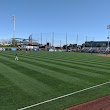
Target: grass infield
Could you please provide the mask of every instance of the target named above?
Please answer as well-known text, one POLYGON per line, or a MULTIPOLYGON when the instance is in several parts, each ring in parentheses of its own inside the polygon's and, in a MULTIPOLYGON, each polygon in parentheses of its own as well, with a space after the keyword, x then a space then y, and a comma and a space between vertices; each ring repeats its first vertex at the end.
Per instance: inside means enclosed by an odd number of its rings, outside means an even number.
MULTIPOLYGON (((95 54, 91 55, 92 54, 78 53, 71 53, 63 52, 59 53, 55 52, 51 53, 47 52, 18 52, 19 61, 15 61, 14 59, 16 52, 0 52, 0 110, 15 110, 28 106, 42 102, 71 93, 77 91, 78 91, 97 85, 110 81, 110 58, 99 56, 95 54)), ((30 108, 30 110, 62 110, 69 107, 95 99, 101 97, 105 96, 110 94, 110 85, 108 82, 106 85, 102 85, 102 86, 77 93, 77 94, 66 97, 56 100, 37 106, 30 108)))

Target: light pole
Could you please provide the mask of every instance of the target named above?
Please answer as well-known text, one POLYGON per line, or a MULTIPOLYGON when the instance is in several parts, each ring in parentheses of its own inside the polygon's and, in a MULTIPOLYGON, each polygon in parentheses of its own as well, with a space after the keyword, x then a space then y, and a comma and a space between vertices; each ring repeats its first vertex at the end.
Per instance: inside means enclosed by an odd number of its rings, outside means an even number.
POLYGON ((67 45, 67 32, 66 35, 66 52, 68 50, 67 45))
POLYGON ((13 44, 15 47, 15 26, 16 16, 12 16, 13 22, 13 44))
POLYGON ((16 16, 12 16, 13 22, 13 38, 15 38, 15 26, 16 16))
POLYGON ((86 37, 86 43, 87 41, 87 35, 86 37))
POLYGON ((107 37, 108 41, 108 51, 109 49, 109 37, 107 37))
POLYGON ((107 36, 108 42, 108 52, 109 50, 109 41, 110 37, 109 37, 110 25, 107 25, 108 33, 108 38, 107 36))
POLYGON ((76 50, 78 47, 78 33, 77 35, 76 42, 76 47, 77 45, 76 50))
POLYGON ((54 44, 54 31, 52 34, 52 42, 51 43, 53 48, 54 44))
POLYGON ((41 46, 42 44, 42 32, 41 34, 41 46))
POLYGON ((52 38, 52 45, 54 48, 54 33, 53 31, 52 38))
POLYGON ((60 41, 60 50, 61 48, 61 39, 60 41))

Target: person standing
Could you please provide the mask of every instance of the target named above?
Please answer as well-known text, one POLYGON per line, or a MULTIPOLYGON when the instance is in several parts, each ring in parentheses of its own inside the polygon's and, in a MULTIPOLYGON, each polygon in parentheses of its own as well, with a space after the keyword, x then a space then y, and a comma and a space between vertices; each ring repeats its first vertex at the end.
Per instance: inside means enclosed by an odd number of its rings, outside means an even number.
POLYGON ((16 60, 18 60, 18 56, 16 52, 15 59, 16 60))
POLYGON ((27 47, 26 49, 26 54, 27 52, 27 47))

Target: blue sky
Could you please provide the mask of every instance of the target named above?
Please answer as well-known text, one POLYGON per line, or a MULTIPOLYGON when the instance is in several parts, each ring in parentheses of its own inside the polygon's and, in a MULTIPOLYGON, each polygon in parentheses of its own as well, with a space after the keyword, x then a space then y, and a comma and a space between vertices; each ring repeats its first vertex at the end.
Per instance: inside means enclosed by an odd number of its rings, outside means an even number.
POLYGON ((44 33, 43 36, 43 41, 49 40, 51 41, 52 34, 54 31, 54 36, 55 42, 60 42, 61 39, 63 43, 64 41, 65 43, 65 37, 67 32, 68 38, 68 44, 71 40, 73 42, 71 43, 76 43, 76 39, 78 34, 78 42, 79 44, 85 41, 87 36, 88 40, 107 40, 108 31, 106 26, 110 24, 110 0, 0 0, 0 39, 9 39, 13 37, 13 23, 12 16, 15 15, 16 17, 16 37, 23 38, 28 38, 29 34, 33 34, 34 39, 39 39, 39 43, 40 41, 40 33, 44 33))

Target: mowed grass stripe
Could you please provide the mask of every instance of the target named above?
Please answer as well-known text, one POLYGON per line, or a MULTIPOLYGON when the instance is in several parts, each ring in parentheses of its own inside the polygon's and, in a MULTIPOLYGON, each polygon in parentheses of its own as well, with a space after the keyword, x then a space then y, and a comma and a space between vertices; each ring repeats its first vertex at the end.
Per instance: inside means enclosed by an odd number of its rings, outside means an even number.
MULTIPOLYGON (((109 67, 103 68, 102 66, 98 67, 96 66, 98 65, 89 65, 88 63, 88 65, 85 63, 81 64, 83 63, 80 63, 76 62, 78 63, 74 62, 70 62, 72 63, 68 62, 64 61, 65 62, 56 60, 55 61, 51 60, 47 59, 49 60, 45 59, 44 61, 44 59, 40 59, 36 58, 36 60, 42 62, 40 61, 47 62, 49 63, 47 64, 53 64, 53 63, 57 65, 60 65, 73 68, 78 70, 81 69, 79 70, 90 71, 95 73, 99 73, 97 74, 102 73, 103 75, 103 70, 105 75, 105 70, 106 72, 108 68, 109 70, 109 67), (100 68, 101 70, 102 71, 99 70, 100 68), (95 71, 94 69, 95 66, 95 71), (101 69, 102 68, 104 69, 101 69), (98 71, 97 72, 97 70, 98 70, 98 71)), ((31 60, 35 58, 30 58, 31 60)), ((27 58, 28 58, 28 57, 27 56, 27 58)), ((109 71, 108 70, 108 72, 109 72, 109 71)))
MULTIPOLYGON (((50 57, 48 52, 48 54, 46 53, 43 53, 43 54, 41 53, 37 53, 33 52, 35 53, 32 52, 32 54, 30 53, 26 53, 25 56, 26 57, 29 55, 30 58, 34 57, 35 58, 38 60, 38 59, 43 60, 48 60, 46 59, 53 61, 60 61, 58 62, 62 61, 60 62, 64 61, 62 62, 74 63, 75 64, 88 66, 95 67, 96 66, 98 68, 102 68, 103 66, 104 69, 108 69, 109 64, 110 66, 110 61, 107 60, 107 59, 104 59, 104 62, 101 61, 101 63, 98 62, 103 59, 98 56, 99 57, 97 57, 93 55, 91 56, 91 55, 85 54, 87 56, 83 57, 85 56, 81 53, 79 58, 75 57, 76 55, 79 56, 79 55, 75 53, 71 55, 73 56, 71 57, 65 57, 65 52, 64 54, 64 58, 63 56, 59 59, 57 56, 58 52, 57 54, 55 53, 54 53, 56 57, 50 57), (89 55, 89 57, 92 56, 90 57, 92 58, 87 59, 89 55), (49 56, 47 56, 44 54, 46 54, 49 56), (44 55, 46 56, 44 58, 44 55), (108 61, 108 65, 107 62, 107 61, 108 61)), ((19 54, 24 56, 24 52, 22 55, 21 53, 19 54)), ((50 54, 51 56, 52 54, 53 53, 50 54)))
POLYGON ((98 77, 99 81, 98 79, 99 82, 104 80, 101 79, 107 80, 108 77, 105 75, 101 75, 97 73, 93 73, 88 71, 79 70, 72 67, 72 68, 68 66, 56 65, 58 64, 52 63, 51 64, 49 63, 36 60, 38 61, 35 60, 22 58, 24 59, 22 60, 30 64, 34 64, 40 66, 41 67, 48 68, 57 72, 60 72, 64 74, 68 74, 74 77, 80 78, 80 81, 85 83, 86 84, 90 85, 90 81, 92 84, 93 80, 96 80, 96 82, 98 77))
MULTIPOLYGON (((5 59, 6 59, 6 58, 5 57, 5 59)), ((74 88, 74 90, 75 90, 75 89, 74 88)))
MULTIPOLYGON (((110 72, 106 69, 109 69, 109 67, 105 67, 104 69, 104 66, 102 70, 102 66, 93 65, 89 65, 88 63, 88 65, 85 63, 81 63, 73 61, 71 63, 69 60, 69 62, 66 60, 67 61, 62 61, 60 58, 61 61, 58 60, 60 59, 52 60, 48 59, 51 57, 48 58, 47 56, 47 59, 44 60, 42 56, 42 59, 39 59, 35 57, 37 56, 32 56, 35 58, 33 58, 29 56, 30 57, 26 56, 25 57, 30 59, 34 59, 47 62, 52 63, 50 62, 54 63, 52 62, 56 63, 54 62, 58 61, 57 64, 58 65, 59 65, 63 62, 63 64, 69 64, 64 66, 68 66, 68 65, 73 67, 74 68, 79 69, 83 70, 82 69, 90 71, 93 70, 94 74, 96 72, 101 73, 103 70, 105 72, 106 71, 110 72), (95 69, 94 71, 94 67, 96 67, 95 69), (100 68, 101 71, 99 71, 100 68), (60 62, 61 62, 61 63, 60 64, 60 62), (92 69, 92 67, 93 67, 93 68, 92 69), (98 70, 98 71, 97 72, 97 70, 98 70)), ((22 55, 22 57, 23 57, 23 56, 22 55)))
MULTIPOLYGON (((88 79, 88 80, 93 82, 92 80, 94 80, 94 81, 99 81, 100 82, 100 80, 104 81, 102 79, 104 78, 104 79, 107 79, 107 77, 103 75, 101 75, 99 74, 100 71, 98 71, 98 73, 92 73, 92 74, 86 70, 86 71, 78 70, 78 69, 81 69, 78 67, 78 68, 75 67, 76 69, 74 69, 74 70, 70 68, 64 67, 64 69, 67 68, 67 70, 69 70, 69 72, 67 72, 70 75, 70 69, 72 71, 73 70, 73 71, 77 71, 78 74, 78 71, 79 71, 79 74, 83 74, 83 75, 86 75, 90 77, 84 77, 82 76, 82 78, 85 78, 86 79, 85 82, 87 82, 88 79), (97 80, 97 77, 102 78, 102 79, 99 80, 97 80), (92 76, 92 77, 96 77, 96 78, 94 78, 93 79, 90 76, 92 76), (87 72, 86 71, 87 71, 87 72), (91 79, 91 80, 90 80, 91 79)), ((54 67, 54 69, 56 69, 57 72, 57 68, 54 67)), ((61 66, 59 66, 59 69, 61 66)), ((38 60, 37 63, 38 63, 38 60)), ((30 62, 27 62, 30 63, 30 62)), ((43 66, 43 65, 40 65, 43 66)), ((93 71, 91 70, 91 71, 93 71)), ((32 59, 31 59, 32 60, 32 59)), ((48 61, 47 61, 48 62, 48 61)), ((49 65, 49 64, 48 64, 49 65)), ((52 64, 51 64, 52 65, 52 64)), ((45 65, 44 66, 45 66, 45 65)), ((67 65, 66 65, 67 66, 67 65)), ((47 67, 46 67, 47 68, 47 67)), ((74 68, 74 67, 73 67, 74 68)), ((53 69, 53 68, 52 68, 53 69)), ((65 70, 66 71, 66 70, 65 70)), ((65 72, 64 72, 65 73, 65 72)), ((81 76, 81 75, 80 75, 81 76)), ((75 76, 76 77, 76 76, 75 76)))
MULTIPOLYGON (((109 67, 106 67, 104 68, 104 67, 100 66, 97 67, 97 65, 94 64, 94 65, 90 65, 88 64, 88 65, 86 63, 81 64, 81 63, 78 63, 78 62, 72 62, 70 63, 70 62, 68 62, 68 61, 66 62, 65 60, 63 63, 61 61, 60 62, 56 60, 55 62, 54 60, 50 60, 48 58, 44 60, 43 58, 41 59, 36 58, 37 61, 39 60, 39 61, 44 61, 49 63, 55 63, 56 62, 57 65, 62 65, 62 64, 65 64, 63 66, 70 66, 71 68, 80 69, 80 70, 84 70, 84 71, 90 71, 94 73, 100 74, 99 73, 103 75, 106 75, 106 72, 107 74, 109 73, 109 67), (78 64, 77 63, 78 63, 78 64), (96 67, 95 66, 96 66, 96 67), (94 67, 95 67, 95 68, 94 67), (107 69, 108 69, 108 70, 107 69)), ((24 56, 29 58, 28 56, 24 56)), ((34 59, 34 58, 30 58, 30 59, 34 59)))
MULTIPOLYGON (((20 61, 19 60, 19 65, 21 65, 23 67, 31 69, 36 71, 36 72, 40 71, 38 72, 49 75, 55 78, 57 78, 64 81, 69 82, 67 81, 71 82, 76 80, 76 81, 80 79, 73 77, 72 77, 68 75, 63 74, 50 70, 47 68, 47 69, 42 67, 30 64, 20 61), (52 75, 52 73, 53 73, 53 74, 52 75), (70 79, 71 79, 71 80, 70 81, 70 79)), ((8 62, 14 63, 17 65, 15 66, 16 68, 18 63, 12 60, 11 62, 10 59, 6 57, 1 56, 3 57, 2 58, 6 60, 6 64, 8 62)), ((2 60, 2 59, 1 58, 1 60, 2 60)))
MULTIPOLYGON (((14 84, 5 77, 5 76, 1 74, 2 72, 1 70, 0 73, 0 88, 10 87, 9 86, 14 84)), ((1 68, 1 64, 0 66, 1 68)))
MULTIPOLYGON (((77 70, 77 68, 75 69, 73 67, 71 68, 70 67, 66 65, 66 66, 63 65, 62 67, 61 64, 57 66, 57 65, 55 65, 51 63, 50 65, 49 63, 43 62, 40 61, 38 62, 38 60, 36 61, 37 63, 35 65, 41 66, 42 67, 51 69, 52 68, 52 70, 58 71, 57 70, 63 73, 65 73, 70 75, 70 72, 74 72, 74 74, 73 75, 75 75, 76 78, 77 73, 79 73, 81 77, 81 74, 89 76, 89 77, 92 76, 92 77, 100 77, 100 78, 104 78, 104 75, 101 76, 101 75, 93 73, 93 75, 92 74, 89 74, 90 72, 89 73, 87 72, 85 73, 85 71, 82 71, 82 70, 77 70), (75 71, 77 71, 77 73, 75 73, 75 71), (41 65, 38 65, 40 63, 41 65), (62 71, 62 70, 65 70, 65 71, 62 71), (52 66, 52 65, 54 65, 52 66), (58 69, 58 68, 60 68, 58 69), (78 72, 78 71, 80 71, 78 72), (44 64, 45 64, 45 65, 44 64), (43 66, 44 65, 44 66, 43 66), (61 70, 61 71, 60 70, 61 70)), ((85 77, 86 78, 86 80, 83 80, 88 83, 87 81, 88 78, 90 80, 90 78, 87 77, 85 77)), ((33 64, 32 59, 31 59, 32 64, 33 64)), ((30 59, 27 59, 29 61, 30 59)), ((25 59, 24 57, 23 59, 25 59)), ((92 80, 94 80, 91 78, 92 80)), ((27 62, 30 63, 30 62, 27 62)), ((35 60, 34 60, 35 61, 35 60)), ((48 62, 48 61, 47 61, 48 62)))
MULTIPOLYGON (((77 76, 77 78, 80 78, 80 80, 78 80, 77 81, 72 78, 71 78, 71 80, 68 80, 68 82, 71 82, 72 81, 73 84, 73 80, 74 80, 74 88, 77 84, 78 86, 82 86, 82 87, 89 87, 90 85, 94 85, 93 82, 94 81, 94 83, 97 83, 97 84, 101 82, 106 81, 101 79, 100 80, 97 80, 97 78, 93 78, 89 76, 88 78, 87 76, 84 76, 85 73, 82 76, 80 74, 79 77, 77 76), (81 79, 82 78, 82 79, 81 79)), ((54 84, 50 82, 48 84, 54 84)), ((44 81, 45 81, 45 77, 44 77, 44 81)), ((43 79, 41 78, 41 82, 43 79)), ((71 88, 73 85, 69 87, 71 88)), ((34 74, 34 77, 35 77, 35 74, 34 74)), ((54 80, 51 81, 53 82, 54 80)), ((31 75, 31 77, 33 76, 31 75)), ((48 82, 48 80, 46 80, 48 82)), ((75 78, 76 78, 76 75, 75 78)), ((59 86, 62 87, 62 86, 59 86)), ((43 66, 41 65, 41 66, 43 66)), ((106 80, 108 80, 106 79, 106 80)), ((54 87, 53 85, 52 85, 54 87)), ((59 89, 60 90, 60 88, 59 89)), ((28 72, 27 73, 28 73, 28 72)), ((26 74, 26 73, 25 73, 26 74)), ((89 74, 88 74, 89 75, 89 74)), ((55 81, 56 82, 56 81, 55 81)), ((46 83, 46 82, 45 82, 46 83)), ((58 87, 57 87, 58 88, 58 87)), ((61 88, 62 89, 62 88, 61 88)), ((64 89, 64 88, 63 89, 64 89)))
MULTIPOLYGON (((42 82, 47 83, 50 85, 51 85, 51 87, 55 89, 56 86, 57 90, 57 91, 61 91, 63 93, 67 93, 69 91, 73 91, 72 87, 73 88, 75 89, 73 90, 79 90, 85 86, 85 82, 82 86, 82 83, 81 83, 79 78, 73 77, 69 77, 71 76, 65 75, 60 73, 60 74, 56 72, 50 71, 52 72, 49 72, 50 70, 39 67, 41 72, 41 73, 46 74, 50 76, 52 76, 51 80, 52 82, 50 82, 50 79, 49 81, 47 77, 47 82, 44 82, 42 77, 42 82), (61 84, 58 83, 54 85, 53 83, 54 83, 54 79, 53 78, 56 78, 58 81, 58 79, 62 81, 64 82, 61 84), (63 91, 60 90, 64 89, 63 90, 63 91)), ((33 68, 33 70, 37 71, 39 70, 37 66, 37 70, 36 70, 36 66, 35 66, 28 64, 19 62, 19 64, 27 68, 27 67, 31 69, 33 68)), ((35 74, 34 73, 34 78, 35 76, 38 81, 40 79, 37 79, 38 77, 37 78, 35 74)), ((31 76, 29 77, 33 77, 32 74, 27 74, 31 76)), ((8 60, 5 56, 6 62, 8 61, 8 60)), ((17 66, 16 64, 15 68, 17 66)), ((13 62, 12 60, 11 63, 13 62)), ((45 79, 46 81, 46 78, 45 79)))
MULTIPOLYGON (((29 53, 31 52, 27 53, 24 55, 29 55, 30 57, 45 58, 47 59, 48 58, 52 60, 58 60, 56 59, 71 61, 71 60, 74 61, 74 60, 84 62, 85 61, 90 63, 91 62, 92 64, 92 61, 95 62, 98 60, 98 64, 99 62, 103 63, 103 60, 105 63, 105 60, 107 64, 107 61, 110 65, 110 61, 109 63, 108 59, 103 59, 98 56, 94 55, 87 54, 83 53, 67 53, 66 55, 65 51, 62 56, 62 53, 48 53, 50 52, 46 53, 45 52, 43 53, 44 52, 40 53, 35 52, 29 53), (62 57, 59 57, 60 56, 62 57)), ((21 52, 20 54, 22 54, 21 52)))
MULTIPOLYGON (((98 78, 93 78, 93 79, 90 77, 85 76, 84 78, 84 74, 82 77, 79 75, 80 77, 79 78, 81 79, 76 81, 76 80, 73 79, 73 77, 71 80, 68 80, 70 83, 71 81, 72 80, 72 82, 73 84, 73 81, 74 80, 74 83, 74 85, 76 85, 84 87, 88 87, 90 86, 94 79, 95 81, 93 82, 98 81, 96 79, 98 78), (82 78, 84 79, 82 80, 81 78, 82 78), (91 83, 89 82, 91 81, 91 83), (89 80, 88 81, 88 79, 89 79, 89 80), (89 86, 87 86, 87 85, 88 85, 89 86), (90 80, 90 79, 91 79, 91 80, 90 80)), ((101 81, 103 81, 102 78, 101 81)), ((50 82, 49 84, 51 84, 50 82)), ((42 66, 42 65, 41 64, 41 66, 42 66)), ((65 67, 64 66, 64 68, 65 68, 65 67)), ((70 71, 69 70, 69 72, 70 72, 70 71)), ((76 76, 75 75, 75 77, 76 77, 76 76)), ((42 79, 41 78, 41 80, 42 80, 42 79)), ((54 80, 53 79, 53 81, 54 81, 54 80)), ((93 85, 93 84, 92 83, 92 85, 93 85)), ((60 87, 61 87, 61 86, 60 85, 60 87)), ((72 85, 72 86, 73 86, 73 85, 72 85)))
POLYGON ((48 86, 45 84, 38 81, 36 81, 36 80, 21 73, 14 69, 10 68, 10 67, 5 65, 1 63, 0 64, 1 71, 0 74, 1 74, 10 81, 12 85, 8 86, 10 85, 3 87, 5 88, 0 88, 0 96, 1 94, 0 100, 1 98, 0 102, 1 106, 0 105, 1 110, 5 110, 6 108, 9 109, 14 110, 18 108, 20 107, 18 107, 16 108, 17 105, 19 104, 23 106, 27 104, 32 104, 27 102, 29 101, 33 101, 33 100, 35 96, 37 97, 37 101, 35 102, 43 101, 42 98, 47 98, 48 100, 48 95, 44 95, 46 92, 46 94, 49 93, 50 95, 53 94, 53 90, 48 86), (16 107, 15 108, 13 107, 14 105, 16 107), (24 95, 25 97, 23 100, 24 95), (23 97, 22 95, 23 93, 23 97), (19 103, 16 103, 17 102, 19 103))
MULTIPOLYGON (((21 62, 19 66, 18 63, 13 61, 9 62, 10 61, 6 59, 6 58, 5 56, 5 60, 0 60, 3 61, 5 65, 9 64, 10 63, 9 67, 14 69, 21 73, 25 74, 31 78, 31 77, 35 79, 33 80, 37 80, 54 88, 58 85, 56 84, 63 85, 65 84, 66 86, 67 82, 66 83, 63 81, 55 78, 55 79, 52 77, 45 74, 42 74, 42 72, 38 72, 37 70, 39 69, 35 67, 37 66, 34 66, 35 69, 32 68, 33 64, 31 67, 29 66, 31 65, 27 64, 28 66, 25 66, 25 63, 22 64, 21 62), (29 67, 30 67, 31 68, 27 68, 29 67)), ((43 69, 41 67, 40 71, 43 69)))
MULTIPOLYGON (((61 61, 62 62, 63 61, 63 62, 66 62, 70 64, 75 64, 75 65, 84 65, 84 66, 89 66, 89 67, 103 68, 103 69, 109 69, 109 67, 108 66, 110 65, 110 62, 108 64, 106 62, 99 63, 100 59, 98 59, 99 61, 95 60, 95 62, 93 64, 94 56, 92 57, 92 60, 89 59, 86 59, 86 60, 81 60, 82 58, 80 58, 80 60, 79 59, 75 60, 75 58, 72 58, 71 61, 69 60, 70 58, 68 58, 68 59, 66 58, 66 60, 64 60, 64 58, 63 59, 59 59, 56 57, 56 58, 52 58, 51 60, 50 57, 47 56, 47 57, 45 57, 45 59, 44 59, 44 57, 41 56, 40 58, 38 55, 35 54, 34 56, 31 55, 31 57, 29 55, 30 59, 33 57, 36 58, 36 60, 45 60, 46 61, 47 60, 47 61, 50 60, 50 63, 51 61, 58 61, 59 62, 61 61), (35 55, 36 55, 36 56, 35 55), (37 56, 37 57, 36 56, 37 56), (90 61, 89 61, 90 60, 90 61), (89 62, 89 63, 88 63, 89 62), (97 64, 98 63, 98 64, 97 64)), ((28 56, 25 56, 25 57, 28 57, 28 56)), ((73 55, 74 56, 74 54, 73 55)), ((95 58, 95 59, 97 59, 95 58)), ((23 55, 24 56, 24 55, 23 55)), ((84 58, 83 58, 84 59, 84 58)), ((107 60, 108 61, 108 60, 107 60)))
POLYGON ((24 74, 23 74, 15 69, 11 68, 9 67, 11 66, 8 66, 2 63, 2 65, 0 62, 1 68, 1 74, 5 76, 7 78, 17 86, 21 88, 22 89, 27 92, 31 92, 35 93, 35 91, 33 91, 33 89, 38 90, 40 90, 41 93, 41 90, 45 89, 45 91, 49 91, 50 89, 47 85, 36 80, 35 79, 28 76, 24 74), (26 85, 29 85, 31 87, 27 87, 26 89, 26 85), (7 71, 3 69, 6 68, 7 68, 7 71))
MULTIPOLYGON (((9 67, 3 64, 1 64, 1 68, 2 68, 1 70, 3 75, 15 84, 15 86, 19 87, 21 90, 20 89, 20 93, 22 89, 26 94, 28 94, 32 96, 36 96, 37 100, 36 102, 39 102, 44 100, 42 99, 46 99, 48 100, 49 98, 53 98, 53 96, 56 97, 56 96, 60 96, 62 94, 59 92, 58 94, 57 90, 56 92, 54 87, 54 90, 45 84, 37 81, 36 80, 21 73, 16 70, 9 67), (4 73, 3 70, 4 72, 4 67, 8 68, 7 69, 7 72, 4 73)), ((3 89, 9 88, 9 87, 7 87, 3 89)), ((62 88, 60 88, 60 91, 61 91, 62 88)), ((11 87, 13 86, 9 86, 11 87)), ((66 84, 65 85, 66 87, 66 84)))
MULTIPOLYGON (((72 66, 71 68, 72 63, 66 62, 66 65, 64 65, 63 64, 63 63, 65 64, 65 60, 64 63, 62 57, 61 61, 54 62, 57 60, 52 60, 52 62, 50 63, 49 61, 52 59, 48 59, 50 58, 49 55, 52 57, 53 54, 54 58, 57 54, 58 55, 60 56, 59 59, 60 60, 61 54, 60 52, 60 54, 56 53, 58 54, 50 53, 52 54, 46 53, 42 53, 42 55, 41 59, 44 59, 43 56, 48 58, 46 61, 41 61, 39 60, 37 65, 37 59, 36 55, 39 56, 40 56, 40 53, 29 53, 27 54, 21 52, 19 53, 18 53, 20 60, 18 61, 14 61, 14 59, 15 53, 12 53, 5 55, 5 53, 3 53, 0 55, 0 60, 3 68, 9 67, 9 69, 13 69, 10 72, 14 70, 16 75, 16 71, 19 73, 17 74, 22 74, 30 79, 30 78, 36 82, 43 84, 44 87, 45 85, 47 90, 46 92, 44 88, 44 91, 39 89, 40 90, 36 93, 35 93, 32 94, 31 92, 29 93, 21 89, 22 90, 18 92, 26 93, 28 97, 29 96, 32 96, 32 98, 30 98, 31 102, 27 97, 24 104, 24 99, 22 106, 20 105, 18 108, 20 108, 24 106, 33 104, 39 102, 47 100, 58 96, 63 95, 66 93, 75 92, 73 91, 84 89, 84 88, 80 86, 81 81, 84 79, 85 75, 81 75, 81 77, 76 80, 71 82, 62 80, 59 78, 58 79, 52 76, 49 73, 49 75, 46 73, 47 76, 51 77, 51 81, 53 78, 56 79, 58 80, 56 81, 61 81, 61 84, 53 83, 53 85, 57 85, 52 87, 52 86, 45 83, 45 80, 44 82, 39 80, 37 80, 36 73, 39 73, 39 78, 41 73, 43 75, 45 76, 45 73, 40 72, 41 70, 39 69, 45 68, 42 70, 46 72, 48 71, 46 70, 50 70, 48 72, 50 72, 52 74, 56 73, 60 74, 62 73, 68 76, 71 76, 71 78, 74 76, 75 76, 76 79, 78 75, 79 75, 80 77, 80 73, 77 73, 77 70, 78 70, 76 67, 76 73, 74 73, 71 71, 75 69, 72 66), (27 69, 30 71, 26 73, 24 73, 25 69, 27 69), (77 85, 73 83, 76 82, 79 81, 80 83, 77 85), (54 72, 55 70, 53 69, 59 69, 58 72, 54 72), (33 75, 29 74, 30 72, 34 72, 33 75), (40 70, 40 71, 36 71, 36 67, 40 70), (21 70, 19 72, 19 65, 21 70), (63 69, 63 67, 68 67, 65 69, 63 69), (38 93, 41 92, 39 97, 38 93), (62 65, 61 64, 56 64, 60 62, 62 65), (46 64, 50 64, 48 65, 46 67, 46 64), (27 66, 30 66, 28 69, 27 66), (67 71, 64 73, 62 72, 67 71), (61 89, 58 88, 62 87, 61 88, 61 89), (11 66, 8 65, 10 64, 11 66), (83 77, 82 79, 80 78, 83 77), (4 56, 2 55, 4 54, 4 56), (30 55, 32 54, 32 56, 30 55), (29 59, 28 57, 29 55, 29 59), (40 67, 42 66, 42 68, 40 67), (74 75, 72 75, 73 73, 74 75), (50 88, 50 92, 49 90, 50 88), (32 99, 33 97, 33 101, 32 99), (33 58, 34 57, 36 58, 33 58), (57 67, 54 67, 55 66, 57 67), (67 69, 69 70, 66 70, 67 69)), ((96 85, 100 82, 107 82, 105 80, 109 80, 109 77, 106 79, 105 77, 103 81, 103 79, 102 77, 102 81, 98 77, 96 78, 97 80, 95 83, 94 78, 90 76, 91 81, 89 81, 88 87, 91 83, 89 82, 93 82, 95 86, 96 85)), ((60 107, 59 106, 59 103, 52 102, 54 107, 58 108, 59 107, 59 109, 56 110, 61 110, 60 108, 64 108, 66 107, 67 99, 65 102, 63 100, 63 107, 60 107), (56 106, 57 103, 57 107, 56 106)), ((100 93, 100 97, 102 92, 104 94, 106 95, 109 92, 108 89, 104 91, 104 89, 102 89, 100 93)), ((66 61, 70 61, 71 59, 71 55, 73 54, 69 54, 65 53, 64 56, 70 58, 70 60, 66 60, 66 61)), ((30 83, 30 80, 26 80, 25 82, 24 80, 24 85, 21 86, 25 86, 30 87, 30 84, 29 85, 25 83, 26 81, 30 83)), ((44 109, 43 109, 40 106, 39 110, 41 109, 41 110, 45 110, 45 105, 43 105, 44 107, 44 109)), ((80 99, 76 96, 74 99, 74 101, 80 99)), ((71 97, 68 100, 69 102, 73 101, 73 99, 72 100, 71 97)), ((79 54, 78 59, 83 58, 79 54)), ((89 98, 89 94, 87 92, 83 93, 88 95, 89 98)), ((104 76, 109 76, 108 74, 107 72, 104 76)), ((14 84, 19 88, 20 85, 14 84)), ((96 94, 93 94, 94 97, 97 97, 96 94)), ((13 105, 15 106, 19 105, 19 103, 16 104, 13 105)), ((102 75, 98 75, 101 77, 103 76, 103 73, 102 75)), ((59 75, 56 77, 61 77, 63 75, 59 76, 59 75)), ((36 92, 37 86, 34 90, 33 91, 35 90, 36 92)), ((34 86, 35 87, 38 84, 35 84, 34 86)), ((46 107, 48 108, 49 104, 48 106, 48 103, 46 107)), ((99 73, 96 73, 96 77, 97 75, 99 73)), ((80 71, 83 71, 81 68, 80 71)), ((21 77, 17 78, 20 79, 21 79, 21 77)), ((88 73, 88 74, 92 73, 93 72, 88 73)), ((93 91, 90 92, 94 93, 93 91)), ((12 76, 13 75, 9 76, 12 77, 12 76)), ((44 77, 43 81, 45 79, 44 77)), ((5 89, 6 88, 2 89, 5 90, 5 89)), ((100 89, 99 87, 98 91, 100 89)), ((4 72, 6 75, 5 71, 4 72)), ((13 74, 14 76, 14 71, 13 74)), ((86 101, 86 96, 85 99, 86 101)), ((21 103, 23 102, 20 102, 21 105, 21 103)), ((15 109, 10 109, 13 110, 15 109)), ((50 110, 52 109, 47 109, 50 110)), ((63 56, 63 54, 61 55, 63 56)), ((76 65, 78 65, 77 63, 76 65)), ((88 70, 86 71, 88 72, 88 70)), ((25 78, 24 76, 23 78, 25 78)), ((87 78, 89 78, 88 76, 87 78)), ((87 81, 86 79, 85 81, 87 81)), ((13 80, 12 82, 14 82, 13 80)), ((23 84, 23 82, 21 83, 23 84)), ((89 58, 89 55, 88 56, 89 58)))

